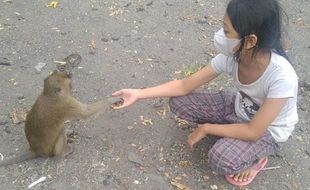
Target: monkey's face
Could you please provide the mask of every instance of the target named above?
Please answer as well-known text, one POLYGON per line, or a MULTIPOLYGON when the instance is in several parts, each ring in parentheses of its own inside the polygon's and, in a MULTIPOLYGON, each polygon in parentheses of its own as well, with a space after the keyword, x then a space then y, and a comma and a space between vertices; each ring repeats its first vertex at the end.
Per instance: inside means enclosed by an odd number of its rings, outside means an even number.
POLYGON ((71 82, 71 76, 65 73, 57 71, 55 71, 49 75, 44 81, 44 91, 49 93, 59 93, 62 91, 65 93, 71 93, 71 87, 72 89, 71 82))

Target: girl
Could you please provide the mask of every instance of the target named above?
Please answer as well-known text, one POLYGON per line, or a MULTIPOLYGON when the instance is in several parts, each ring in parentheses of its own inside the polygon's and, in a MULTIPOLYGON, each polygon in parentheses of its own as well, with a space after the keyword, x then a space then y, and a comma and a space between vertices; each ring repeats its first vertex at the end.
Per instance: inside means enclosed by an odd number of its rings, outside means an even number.
POLYGON ((220 137, 208 153, 209 160, 212 169, 221 174, 232 184, 242 186, 249 184, 257 174, 267 163, 267 156, 275 154, 291 134, 298 119, 296 102, 298 83, 297 76, 286 55, 281 44, 281 10, 276 0, 231 0, 228 5, 223 20, 223 27, 214 36, 215 47, 221 52, 207 66, 185 79, 172 81, 154 87, 143 89, 123 89, 113 93, 113 96, 121 96, 124 100, 123 105, 114 108, 118 109, 126 107, 141 99, 160 97, 170 97, 170 109, 179 117, 197 123, 198 127, 189 135, 187 141, 190 148, 202 139, 210 135, 214 135, 220 137), (238 92, 221 91, 213 92, 194 92, 192 91, 223 73, 229 74, 233 79, 233 83, 238 92))

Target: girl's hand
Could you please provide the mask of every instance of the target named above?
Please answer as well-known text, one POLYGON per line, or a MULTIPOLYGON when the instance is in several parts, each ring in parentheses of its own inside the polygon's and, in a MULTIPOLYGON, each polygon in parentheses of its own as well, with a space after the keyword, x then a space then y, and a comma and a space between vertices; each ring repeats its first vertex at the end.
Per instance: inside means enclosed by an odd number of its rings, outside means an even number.
POLYGON ((112 94, 113 97, 121 96, 123 98, 123 102, 122 104, 118 106, 115 105, 114 104, 113 109, 120 109, 128 106, 136 102, 139 98, 138 99, 138 94, 140 89, 123 89, 118 91, 117 91, 112 94))
POLYGON ((205 137, 206 137, 207 134, 206 129, 207 126, 206 125, 198 124, 198 126, 188 137, 187 143, 188 143, 190 150, 192 150, 194 145, 195 144, 205 137))

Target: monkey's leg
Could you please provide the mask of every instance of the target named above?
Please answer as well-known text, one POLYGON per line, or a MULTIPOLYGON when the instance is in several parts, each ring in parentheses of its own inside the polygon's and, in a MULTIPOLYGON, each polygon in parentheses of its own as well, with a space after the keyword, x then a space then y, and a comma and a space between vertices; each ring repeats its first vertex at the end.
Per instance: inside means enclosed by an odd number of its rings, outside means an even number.
POLYGON ((59 136, 54 147, 54 155, 57 156, 66 156, 72 153, 73 153, 73 148, 72 146, 67 144, 67 139, 66 132, 64 129, 59 136))
POLYGON ((73 143, 75 141, 76 137, 78 134, 78 133, 70 129, 67 129, 66 132, 67 139, 67 143, 73 143))

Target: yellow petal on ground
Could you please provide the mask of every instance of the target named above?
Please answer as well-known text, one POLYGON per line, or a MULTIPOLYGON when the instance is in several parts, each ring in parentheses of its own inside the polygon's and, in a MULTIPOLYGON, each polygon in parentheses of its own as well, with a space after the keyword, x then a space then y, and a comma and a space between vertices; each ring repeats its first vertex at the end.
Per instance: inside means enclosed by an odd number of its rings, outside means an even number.
POLYGON ((171 185, 175 186, 178 190, 189 190, 191 189, 186 186, 178 182, 174 179, 173 179, 170 181, 171 185))
POLYGON ((56 1, 51 1, 47 6, 47 7, 56 8, 58 4, 58 2, 56 1))
POLYGON ((146 119, 142 121, 142 124, 146 126, 149 125, 153 125, 153 123, 151 119, 146 119))
POLYGON ((96 49, 96 44, 94 40, 92 40, 90 45, 87 46, 90 47, 92 49, 96 49))

